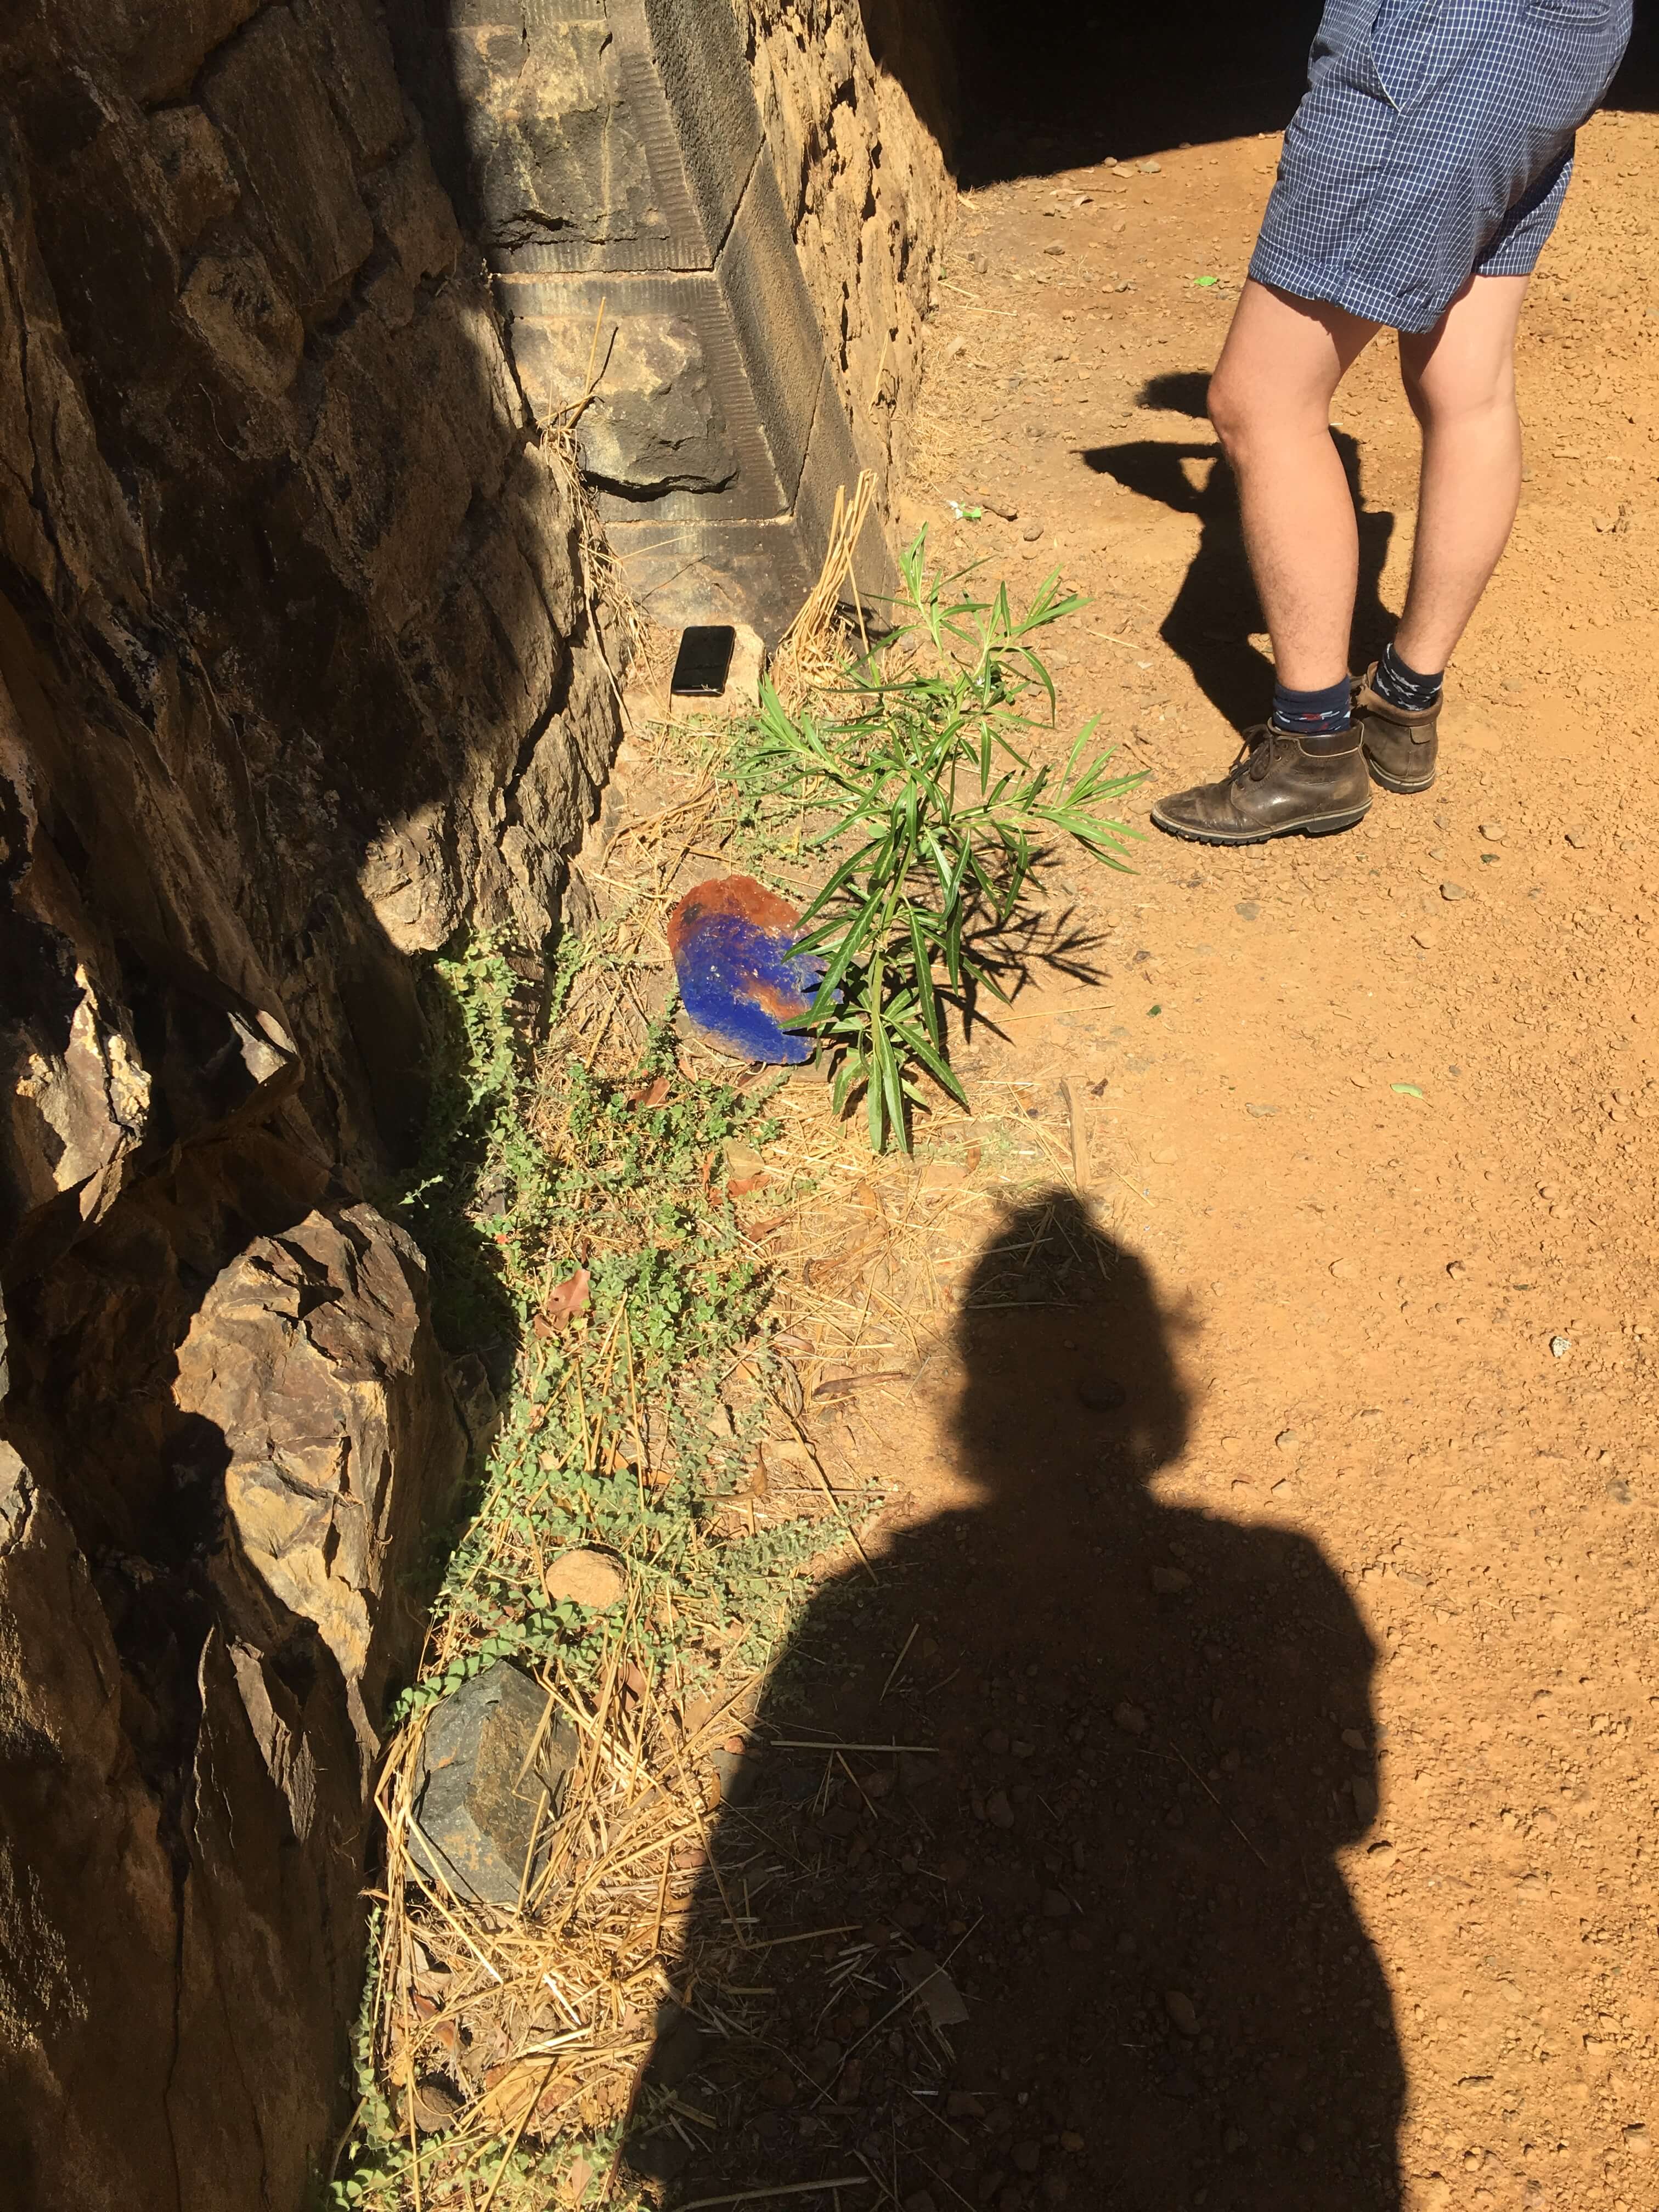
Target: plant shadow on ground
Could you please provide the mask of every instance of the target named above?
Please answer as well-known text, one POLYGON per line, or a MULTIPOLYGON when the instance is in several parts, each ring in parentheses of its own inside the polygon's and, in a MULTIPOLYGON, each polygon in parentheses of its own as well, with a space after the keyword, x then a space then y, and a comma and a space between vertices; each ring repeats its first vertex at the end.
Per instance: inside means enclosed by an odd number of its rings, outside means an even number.
MULTIPOLYGON (((1164 641, 1188 666, 1206 697, 1222 715, 1239 727, 1266 718, 1274 677, 1271 662, 1249 641, 1266 627, 1247 559, 1235 481, 1213 438, 1200 443, 1143 440, 1086 449, 1080 457, 1090 470, 1201 523, 1199 547, 1158 631, 1164 641), (1209 465, 1202 487, 1195 486, 1187 471, 1188 463, 1209 465)), ((1392 635, 1396 619, 1382 602, 1379 589, 1396 520, 1392 513, 1366 507, 1358 446, 1346 432, 1333 434, 1354 498, 1358 520, 1360 567, 1352 643, 1359 665, 1371 661, 1392 635)), ((1141 408, 1206 419, 1207 374, 1177 371, 1150 380, 1137 398, 1141 408)))
POLYGON ((1186 1448, 1189 1408, 1168 1316, 1143 1266, 1063 1192, 1012 1206, 976 1261, 958 1328, 950 1422, 964 1498, 823 1588, 770 1683, 710 1841, 710 1858, 633 2113, 627 2155, 672 2205, 801 2187, 800 2204, 1121 2205, 1154 2212, 1206 2200, 1239 2212, 1352 2212, 1401 2203, 1395 2142, 1404 2087, 1387 1984, 1336 1861, 1371 1827, 1376 1802, 1371 1643, 1337 1576, 1305 1535, 1161 1501, 1152 1483, 1186 1448))

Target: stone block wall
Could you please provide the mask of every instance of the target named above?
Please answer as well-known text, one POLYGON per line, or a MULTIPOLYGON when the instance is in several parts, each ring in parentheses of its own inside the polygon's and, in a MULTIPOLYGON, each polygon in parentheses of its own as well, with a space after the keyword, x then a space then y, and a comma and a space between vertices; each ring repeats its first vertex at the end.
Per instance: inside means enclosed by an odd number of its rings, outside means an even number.
POLYGON ((918 393, 921 324, 930 310, 956 199, 948 165, 957 96, 951 41, 939 0, 732 0, 786 211, 861 465, 875 471, 884 513, 890 482, 904 468, 918 393))
MULTIPOLYGON (((950 194, 941 150, 897 80, 878 66, 854 1, 646 0, 391 0, 390 20, 399 57, 433 133, 441 173, 459 196, 493 271, 511 354, 535 410, 547 422, 576 409, 584 462, 634 589, 663 623, 736 617, 775 636, 798 610, 821 567, 836 492, 872 465, 884 490, 914 395, 917 328, 928 304, 950 194)), ((891 574, 878 530, 861 548, 863 580, 879 588, 891 574)))
POLYGON ((0 2118, 9 2204, 227 2212, 311 2204, 337 2130, 362 1960, 366 1791, 386 1693, 419 1645, 417 1562, 458 1482, 465 1447, 416 1249, 362 1198, 419 1127, 428 1050, 411 959, 469 921, 545 936, 615 738, 615 695, 582 576, 572 484, 543 447, 502 344, 495 307, 399 82, 375 0, 18 0, 0 21, 0 2118))

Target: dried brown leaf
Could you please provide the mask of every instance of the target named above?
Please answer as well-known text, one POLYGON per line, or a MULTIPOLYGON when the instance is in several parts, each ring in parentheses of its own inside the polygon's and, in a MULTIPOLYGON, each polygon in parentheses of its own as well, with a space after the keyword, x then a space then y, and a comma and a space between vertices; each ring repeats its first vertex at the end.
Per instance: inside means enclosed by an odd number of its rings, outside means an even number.
POLYGON ((588 1310, 590 1285, 589 1271, 584 1267, 550 1289, 544 1300, 541 1313, 536 1317, 537 1334, 562 1334, 572 1322, 588 1310))

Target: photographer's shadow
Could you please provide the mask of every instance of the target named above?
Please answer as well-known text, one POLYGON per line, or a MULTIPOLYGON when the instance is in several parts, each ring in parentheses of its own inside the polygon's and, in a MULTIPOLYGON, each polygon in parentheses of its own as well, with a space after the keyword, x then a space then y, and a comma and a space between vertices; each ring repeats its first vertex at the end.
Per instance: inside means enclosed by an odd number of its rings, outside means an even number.
MULTIPOLYGON (((1159 629, 1160 637, 1190 668, 1211 704, 1236 727, 1261 720, 1268 711, 1273 681, 1272 661, 1250 642, 1266 627, 1247 559, 1234 478, 1216 441, 1199 443, 1145 440, 1086 449, 1080 457, 1090 469, 1201 523, 1200 545, 1159 629), (1195 485, 1187 465, 1199 463, 1206 472, 1195 485)), ((1365 506, 1358 447, 1351 434, 1339 430, 1333 434, 1355 502, 1359 528, 1359 574, 1352 636, 1352 665, 1358 670, 1376 658, 1394 632, 1395 619, 1381 599, 1380 586, 1396 520, 1392 513, 1365 506)), ((1207 420, 1207 376, 1181 371, 1155 377, 1139 392, 1138 406, 1207 420)))
POLYGON ((1206 2202, 1222 2212, 1387 2212, 1401 2203, 1395 2142, 1404 2087, 1386 1982, 1336 1862, 1370 1827, 1376 1804, 1370 1639, 1338 1577, 1305 1535, 1160 1500, 1151 1485, 1186 1449, 1188 1411, 1166 1316, 1146 1272, 1066 1192, 1013 1207, 976 1262, 957 1333, 951 1414, 961 1499, 822 1589, 762 1700, 719 1821, 654 2053, 638 2092, 624 2155, 683 2204, 803 2185, 800 2205, 902 2203, 1135 2208, 1152 2212, 1206 2202))

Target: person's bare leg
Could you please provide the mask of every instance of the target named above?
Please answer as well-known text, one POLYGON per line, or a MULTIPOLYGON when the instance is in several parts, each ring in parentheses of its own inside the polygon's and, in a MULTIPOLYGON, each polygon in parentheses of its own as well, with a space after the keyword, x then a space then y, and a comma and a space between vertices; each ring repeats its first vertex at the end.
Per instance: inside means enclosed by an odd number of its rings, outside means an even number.
POLYGON ((1352 494, 1329 429, 1329 404, 1341 378, 1380 327, 1332 306, 1294 298, 1250 280, 1246 283, 1209 392, 1210 415, 1237 481, 1246 546, 1273 643, 1278 680, 1289 689, 1310 691, 1333 685, 1346 678, 1358 563, 1358 528, 1352 494))
POLYGON ((1431 331, 1400 337, 1401 378, 1424 437, 1419 495, 1410 584, 1395 646, 1401 659, 1411 668, 1430 675, 1444 670, 1504 551, 1519 502, 1522 445, 1514 375, 1514 338, 1528 281, 1525 276, 1474 277, 1431 331))

